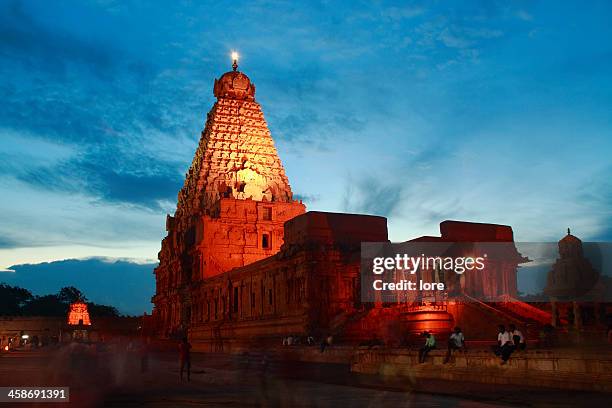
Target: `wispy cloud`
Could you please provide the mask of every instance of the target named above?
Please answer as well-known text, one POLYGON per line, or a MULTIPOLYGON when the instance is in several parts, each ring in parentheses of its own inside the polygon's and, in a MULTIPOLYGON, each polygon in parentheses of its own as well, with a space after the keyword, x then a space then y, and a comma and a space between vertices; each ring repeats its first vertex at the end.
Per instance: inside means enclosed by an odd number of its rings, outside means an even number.
POLYGON ((400 198, 402 191, 402 186, 398 183, 389 183, 371 176, 360 175, 359 177, 348 177, 342 199, 344 211, 385 216, 390 216, 393 212, 401 203, 400 198))
POLYGON ((533 18, 532 14, 531 14, 526 11, 522 9, 518 10, 517 10, 515 15, 516 15, 517 18, 524 21, 532 21, 533 19, 533 18))
POLYGON ((294 200, 301 200, 308 204, 313 204, 320 200, 320 195, 318 194, 306 194, 294 193, 293 196, 294 200))
POLYGON ((165 211, 171 211, 213 100, 212 80, 230 68, 226 53, 236 47, 244 56, 239 65, 257 84, 257 94, 293 187, 312 209, 374 213, 389 216, 390 231, 406 239, 422 233, 436 233, 438 222, 446 217, 512 224, 522 237, 554 237, 559 226, 570 221, 590 237, 610 237, 610 206, 603 154, 611 145, 599 135, 609 134, 609 52, 600 42, 609 32, 586 6, 571 14, 579 31, 557 23, 569 15, 560 7, 551 7, 545 19, 525 4, 522 10, 494 2, 430 3, 292 3, 271 1, 198 4, 176 3, 163 5, 106 1, 65 5, 14 0, 0 5, 0 192, 0 234, 5 237, 0 247, 24 257, 18 249, 30 246, 68 251, 76 244, 85 255, 104 255, 120 246, 137 245, 144 258, 155 257, 164 228, 165 211), (524 43, 534 28, 540 35, 524 43), (150 21, 162 21, 153 31, 150 21))

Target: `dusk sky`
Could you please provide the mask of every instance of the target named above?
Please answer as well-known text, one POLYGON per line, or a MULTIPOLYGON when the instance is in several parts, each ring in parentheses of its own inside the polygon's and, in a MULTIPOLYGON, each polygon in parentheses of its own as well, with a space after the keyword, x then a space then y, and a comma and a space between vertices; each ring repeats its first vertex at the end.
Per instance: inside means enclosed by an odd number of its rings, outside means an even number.
MULTIPOLYGON (((155 262, 165 230, 165 215, 174 211, 177 194, 195 151, 206 116, 213 103, 212 82, 231 67, 230 51, 240 52, 240 69, 251 78, 294 192, 312 210, 375 214, 387 216, 391 240, 402 241, 423 235, 438 235, 438 222, 452 219, 512 225, 516 241, 557 241, 568 227, 584 241, 612 241, 612 2, 598 2, 282 2, 273 1, 139 2, 103 0, 95 1, 2 1, 0 14, 0 270, 23 264, 95 257, 108 265, 119 259, 142 263, 155 262)), ((147 306, 140 300, 121 310, 138 312, 147 306)), ((17 272, 0 272, 0 280, 16 281, 17 272)), ((146 271, 141 279, 153 288, 153 275, 146 271)), ((66 282, 49 277, 47 290, 66 282)))

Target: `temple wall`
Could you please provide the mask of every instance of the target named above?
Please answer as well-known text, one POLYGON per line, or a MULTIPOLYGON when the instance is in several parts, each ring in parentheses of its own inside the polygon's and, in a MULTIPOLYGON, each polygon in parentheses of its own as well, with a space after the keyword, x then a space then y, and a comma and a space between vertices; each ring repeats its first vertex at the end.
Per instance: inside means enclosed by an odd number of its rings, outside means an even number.
POLYGON ((192 289, 193 308, 190 332, 190 339, 195 349, 216 351, 240 348, 254 341, 265 342, 269 339, 272 344, 288 333, 307 333, 309 320, 307 305, 307 272, 303 260, 306 255, 302 253, 290 260, 283 260, 277 255, 205 280, 192 289))
MULTIPOLYGON (((487 303, 466 294, 473 290, 483 296, 488 292, 495 297, 503 293, 507 296, 511 288, 502 278, 500 283, 495 279, 479 289, 468 282, 466 293, 439 305, 428 306, 417 304, 360 304, 360 244, 364 241, 385 241, 387 232, 385 218, 359 215, 310 212, 291 219, 284 224, 282 241, 278 239, 278 253, 229 271, 193 281, 187 287, 188 293, 173 291, 166 323, 176 324, 188 310, 189 337, 197 351, 229 351, 280 343, 282 337, 289 335, 324 337, 331 334, 341 341, 355 344, 374 339, 382 340, 388 345, 408 344, 420 339, 420 333, 427 329, 444 339, 455 325, 462 327, 467 339, 486 342, 496 338, 498 324, 516 324, 528 338, 536 339, 542 323, 542 316, 500 303, 487 303)), ((272 220, 261 220, 261 207, 272 204, 228 199, 218 219, 207 219, 202 231, 225 231, 229 235, 220 237, 211 233, 212 241, 202 242, 202 248, 211 252, 263 256, 266 252, 257 247, 255 231, 251 246, 246 237, 249 228, 259 231, 280 231, 281 226, 275 211, 272 220)), ((512 266, 497 262, 489 264, 501 277, 512 273, 512 266)), ((288 203, 274 203, 279 206, 272 208, 289 214, 302 208, 288 203)))
POLYGON ((9 337, 16 338, 20 338, 22 332, 29 335, 31 339, 33 336, 44 337, 59 337, 62 329, 66 324, 66 318, 56 317, 39 317, 35 316, 31 317, 15 316, 16 317, 4 316, 0 318, 0 345, 3 346, 7 344, 9 337))
MULTIPOLYGON (((20 338, 21 334, 27 334, 31 340, 35 336, 47 343, 51 338, 70 340, 70 334, 75 326, 68 325, 66 317, 26 316, 0 316, 0 346, 6 345, 9 337, 16 339, 20 338)), ((137 329, 141 325, 142 317, 100 317, 94 319, 91 326, 85 326, 86 330, 91 332, 95 332, 97 339, 103 338, 109 340, 116 336, 137 336, 140 334, 137 329)))
POLYGON ((241 266, 247 265, 277 253, 283 244, 284 223, 290 219, 305 212, 305 206, 298 202, 262 202, 250 200, 220 199, 220 211, 218 217, 203 216, 196 232, 196 247, 195 252, 201 255, 201 263, 195 265, 194 280, 208 278, 241 266))
POLYGON ((359 295, 359 244, 362 239, 386 239, 386 223, 384 218, 377 217, 326 213, 308 213, 286 222, 284 245, 278 254, 253 263, 204 280, 194 285, 191 292, 192 308, 190 327, 190 338, 196 349, 210 351, 234 349, 258 343, 279 344, 283 335, 319 336, 335 332, 344 321, 357 311, 359 295))
POLYGON ((195 311, 192 315, 190 338, 195 349, 206 351, 226 351, 266 344, 273 345, 281 343, 281 338, 290 334, 303 336, 314 334, 320 335, 322 330, 328 330, 334 316, 353 309, 353 293, 348 292, 353 281, 342 277, 357 276, 358 265, 344 265, 340 262, 335 262, 328 251, 325 260, 313 261, 317 257, 318 251, 301 250, 288 258, 274 256, 204 281, 194 292, 192 296, 195 311), (316 270, 312 265, 316 263, 316 270))
MULTIPOLYGON (((305 212, 305 206, 298 201, 284 202, 271 202, 225 198, 219 201, 219 213, 214 217, 207 215, 201 216, 194 229, 192 246, 182 255, 160 265, 156 270, 156 295, 153 300, 156 306, 154 313, 164 335, 168 335, 179 328, 184 327, 191 320, 192 304, 190 297, 194 285, 201 281, 271 256, 278 252, 283 243, 283 226, 286 221, 305 212)), ((219 304, 217 314, 223 305, 219 304)), ((196 305, 196 312, 201 307, 196 305)))

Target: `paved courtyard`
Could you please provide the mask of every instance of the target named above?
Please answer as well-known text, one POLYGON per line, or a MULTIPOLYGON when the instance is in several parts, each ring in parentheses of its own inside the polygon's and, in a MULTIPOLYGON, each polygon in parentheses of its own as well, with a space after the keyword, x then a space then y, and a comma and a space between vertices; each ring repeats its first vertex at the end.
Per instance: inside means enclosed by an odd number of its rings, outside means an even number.
MULTIPOLYGON (((122 407, 330 407, 470 407, 545 406, 577 406, 604 402, 596 400, 604 396, 590 396, 586 399, 575 393, 542 392, 525 394, 508 389, 494 390, 457 383, 433 383, 425 385, 424 392, 414 392, 414 384, 394 383, 390 386, 378 378, 365 378, 352 375, 341 365, 301 365, 293 363, 270 362, 263 368, 259 357, 236 359, 219 356, 194 355, 191 382, 180 381, 175 355, 171 353, 150 355, 148 370, 142 373, 140 355, 123 350, 100 351, 78 345, 72 345, 61 349, 42 351, 19 351, 0 355, 0 385, 69 386, 71 404, 38 404, 43 407, 58 406, 92 407, 99 406, 122 407), (441 396, 436 391, 447 393, 441 396)), ((33 404, 21 403, 14 406, 37 406, 33 404)))

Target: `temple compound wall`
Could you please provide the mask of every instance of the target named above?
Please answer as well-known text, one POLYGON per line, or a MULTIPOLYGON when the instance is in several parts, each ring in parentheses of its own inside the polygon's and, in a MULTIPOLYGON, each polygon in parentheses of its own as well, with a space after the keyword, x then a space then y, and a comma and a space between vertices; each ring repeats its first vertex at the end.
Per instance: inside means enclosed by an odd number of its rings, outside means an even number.
POLYGON ((40 341, 44 345, 56 343, 62 341, 68 342, 74 340, 73 333, 76 329, 87 329, 90 333, 89 338, 102 341, 110 341, 117 338, 136 337, 141 335, 137 328, 142 325, 142 317, 98 317, 88 326, 69 324, 67 317, 31 316, 0 316, 0 349, 9 344, 9 339, 12 339, 14 348, 18 346, 23 335, 27 335, 29 343, 40 341))
MULTIPOLYGON (((513 298, 510 291, 516 287, 516 265, 489 263, 488 269, 501 275, 502 279, 492 278, 486 285, 498 301, 486 303, 476 297, 482 295, 482 285, 465 285, 454 296, 434 301, 419 293, 418 299, 409 301, 361 303, 361 242, 387 242, 386 218, 374 216, 317 212, 308 212, 285 222, 281 248, 274 255, 194 283, 190 290, 191 307, 189 337, 195 350, 215 352, 234 352, 280 345, 282 337, 289 335, 320 338, 332 334, 338 342, 355 344, 375 339, 390 345, 399 345, 416 339, 424 329, 442 335, 448 334, 455 325, 463 325, 469 331, 471 341, 495 339, 496 323, 516 323, 528 331, 532 324, 534 329, 549 321, 550 315, 513 298)), ((441 223, 441 237, 426 237, 431 240, 458 240, 489 242, 493 241, 512 242, 512 230, 506 226, 450 221, 441 223), (453 233, 471 229, 472 233, 461 238, 453 233), (506 230, 505 237, 490 235, 498 230, 506 230)))

